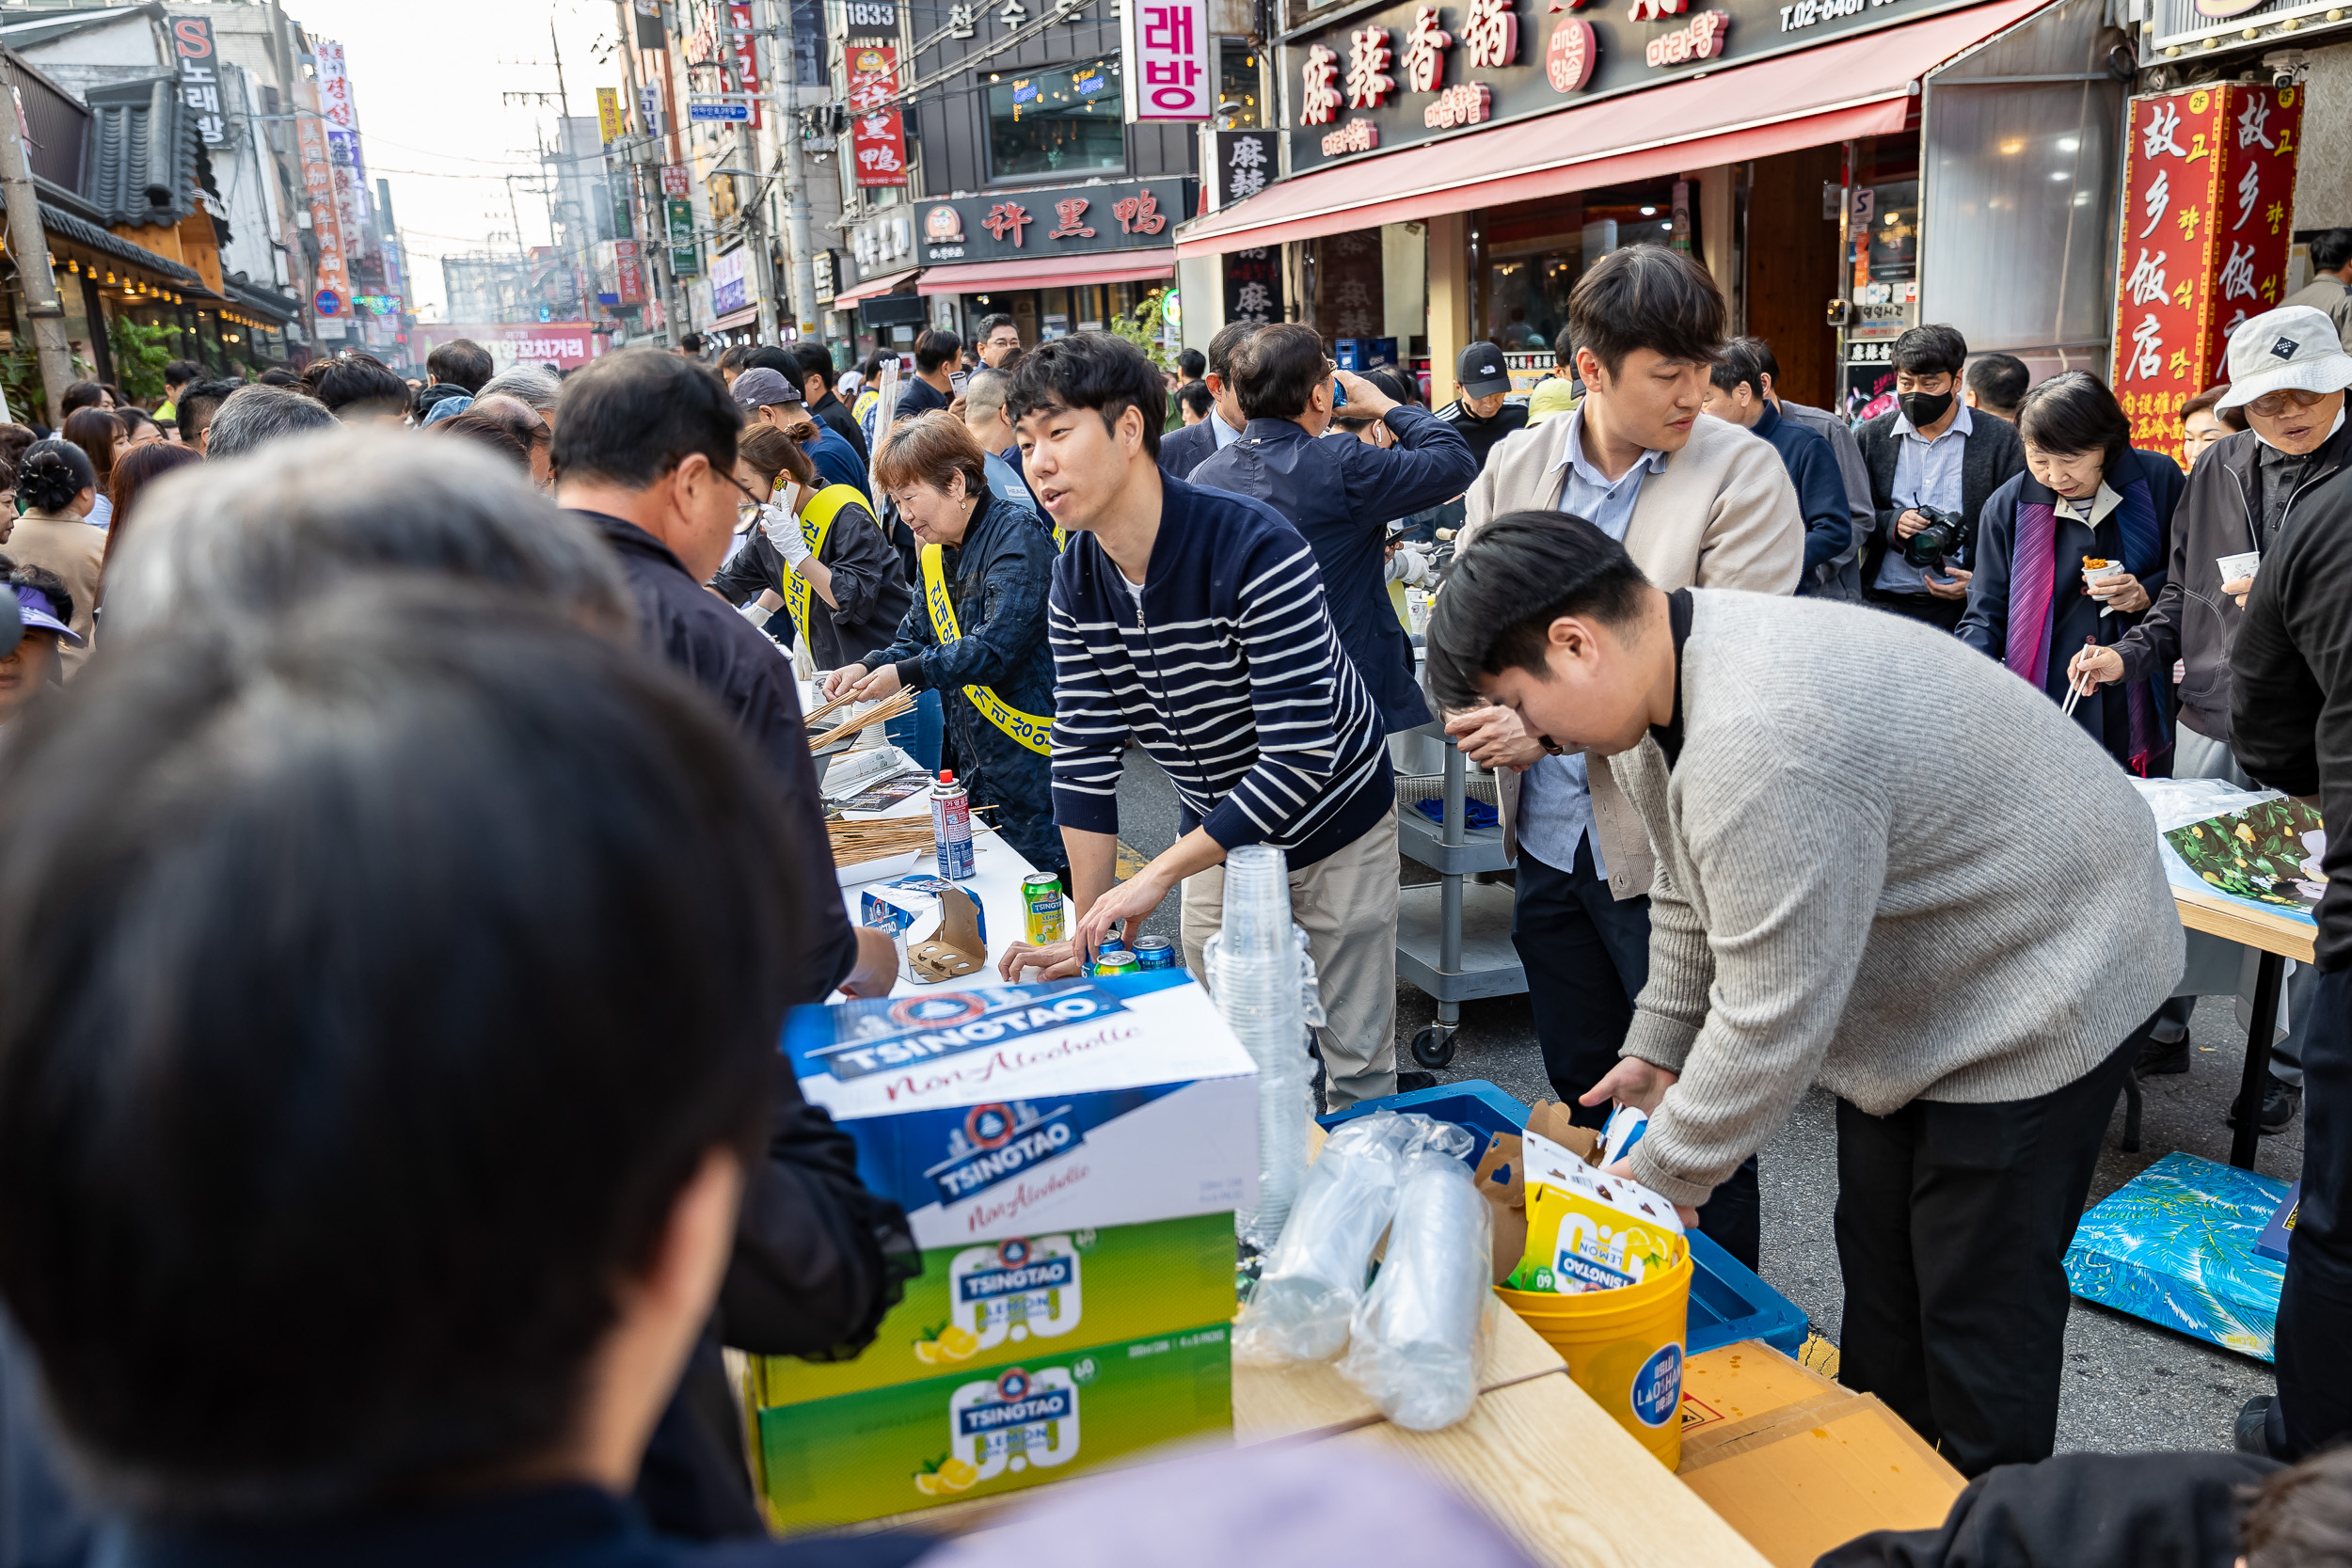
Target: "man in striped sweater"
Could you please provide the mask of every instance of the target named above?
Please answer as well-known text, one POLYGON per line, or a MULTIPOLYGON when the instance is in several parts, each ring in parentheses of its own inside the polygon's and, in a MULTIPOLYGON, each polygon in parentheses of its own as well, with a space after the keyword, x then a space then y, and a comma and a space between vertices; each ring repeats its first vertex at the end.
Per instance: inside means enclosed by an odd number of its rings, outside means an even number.
POLYGON ((1234 847, 1264 843, 1286 852, 1295 919, 1307 931, 1328 1022, 1318 1033, 1332 1109, 1395 1092, 1394 959, 1398 866, 1391 777, 1380 718, 1333 630, 1313 555, 1295 530, 1264 503, 1165 478, 1155 463, 1167 396, 1160 375, 1136 347, 1109 335, 1086 334, 1044 343, 1018 363, 1009 401, 1032 491, 1071 541, 1056 568, 1047 622, 1057 670, 1052 795, 1073 871, 1072 908, 1082 912, 1067 942, 1011 946, 999 965, 1008 979, 1035 965, 1050 977, 1072 973, 1119 925, 1131 933, 1181 883, 1185 960, 1200 974, 1203 943, 1221 925, 1224 857, 1234 847), (1138 743, 1170 776, 1183 803, 1183 836, 1123 885, 1114 879, 1122 752, 1138 743))

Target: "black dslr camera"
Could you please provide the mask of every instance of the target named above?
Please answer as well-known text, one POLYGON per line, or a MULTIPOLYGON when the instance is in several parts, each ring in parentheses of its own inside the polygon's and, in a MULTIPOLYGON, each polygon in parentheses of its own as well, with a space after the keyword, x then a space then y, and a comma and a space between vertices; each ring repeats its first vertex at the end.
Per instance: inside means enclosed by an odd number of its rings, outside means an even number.
POLYGON ((1976 527, 1975 520, 1955 513, 1923 505, 1913 508, 1926 520, 1926 526, 1902 542, 1903 559, 1912 566, 1922 569, 1938 568, 1947 557, 1964 554, 1973 543, 1976 527))

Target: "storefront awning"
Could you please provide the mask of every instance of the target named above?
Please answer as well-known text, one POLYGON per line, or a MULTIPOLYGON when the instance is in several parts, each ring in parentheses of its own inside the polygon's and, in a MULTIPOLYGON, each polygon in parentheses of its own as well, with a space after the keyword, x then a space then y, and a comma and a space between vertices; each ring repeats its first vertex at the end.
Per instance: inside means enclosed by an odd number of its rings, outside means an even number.
POLYGON ((836 309, 866 298, 891 293, 917 277, 920 269, 911 268, 838 291, 831 304, 836 309))
POLYGON ((1173 251, 1156 251, 1141 255, 1057 258, 1051 256, 1013 261, 936 266, 925 270, 917 290, 922 295, 958 294, 1001 289, 1073 287, 1152 280, 1174 276, 1175 260, 1173 251))
POLYGON ((710 330, 732 330, 755 325, 758 314, 757 303, 752 303, 719 318, 710 324, 710 330))
POLYGON ((1644 180, 1902 129, 1917 80, 1947 59, 2040 10, 2048 0, 1996 1, 1657 87, 1279 182, 1243 202, 1184 226, 1177 234, 1181 255, 1214 255, 1644 180))

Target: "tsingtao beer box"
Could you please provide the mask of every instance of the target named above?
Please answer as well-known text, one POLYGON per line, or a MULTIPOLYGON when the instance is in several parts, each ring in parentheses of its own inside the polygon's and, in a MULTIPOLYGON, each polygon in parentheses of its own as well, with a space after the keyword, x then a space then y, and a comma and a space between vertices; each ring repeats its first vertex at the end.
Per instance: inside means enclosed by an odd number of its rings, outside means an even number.
POLYGON ((1254 1207, 1256 1201, 1256 1086, 1254 1063, 1200 988, 1179 971, 1019 986, 981 987, 795 1009, 783 1040, 806 1099, 826 1108, 858 1144, 862 1180, 906 1209, 916 1243, 927 1251, 1078 1228, 1130 1225, 1254 1207))

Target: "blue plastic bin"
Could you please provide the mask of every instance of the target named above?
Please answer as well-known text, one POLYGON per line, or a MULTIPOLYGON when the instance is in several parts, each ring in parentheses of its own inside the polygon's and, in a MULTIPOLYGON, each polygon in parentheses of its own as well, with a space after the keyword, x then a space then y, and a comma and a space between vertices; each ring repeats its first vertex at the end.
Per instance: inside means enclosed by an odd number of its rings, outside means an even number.
MULTIPOLYGON (((1701 1232, 1688 1233, 1693 1262, 1686 1343, 1687 1353, 1694 1354, 1744 1339, 1760 1339, 1787 1354, 1797 1355, 1808 1334, 1808 1320, 1801 1310, 1701 1232)), ((1529 1108, 1486 1080, 1468 1080, 1357 1104, 1317 1119, 1327 1130, 1378 1109, 1416 1113, 1462 1125, 1482 1135, 1470 1164, 1484 1152, 1486 1133, 1523 1132, 1529 1108)))

